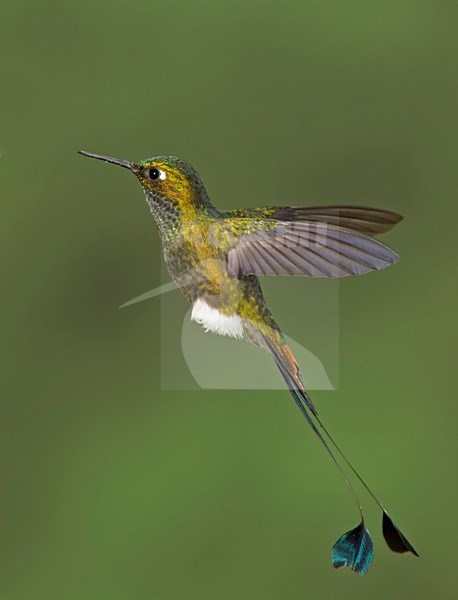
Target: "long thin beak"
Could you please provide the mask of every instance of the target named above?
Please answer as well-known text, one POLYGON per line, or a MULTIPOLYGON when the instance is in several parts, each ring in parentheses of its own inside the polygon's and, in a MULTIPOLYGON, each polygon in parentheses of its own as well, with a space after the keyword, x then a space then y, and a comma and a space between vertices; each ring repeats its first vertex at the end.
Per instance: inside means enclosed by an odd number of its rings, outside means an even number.
POLYGON ((106 162, 115 164, 133 171, 134 163, 126 160, 110 157, 89 152, 83 151, 79 151, 79 153, 85 156, 105 161, 106 162))

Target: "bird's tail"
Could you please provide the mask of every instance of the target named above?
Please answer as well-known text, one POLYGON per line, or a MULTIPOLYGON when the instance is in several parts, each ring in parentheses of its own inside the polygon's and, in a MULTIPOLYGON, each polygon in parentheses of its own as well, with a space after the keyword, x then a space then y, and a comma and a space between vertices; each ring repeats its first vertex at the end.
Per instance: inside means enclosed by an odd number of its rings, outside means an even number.
POLYGON ((332 559, 334 567, 348 566, 358 573, 365 573, 371 564, 374 551, 371 537, 365 526, 363 511, 358 497, 341 464, 337 459, 330 445, 335 449, 368 492, 375 502, 383 512, 383 534, 390 549, 397 553, 411 552, 418 557, 417 552, 394 523, 384 507, 344 454, 320 419, 314 406, 304 387, 304 382, 296 360, 291 350, 285 342, 280 332, 276 331, 268 336, 263 335, 264 347, 273 357, 281 373, 296 404, 309 425, 325 448, 340 472, 353 496, 361 517, 361 523, 354 529, 343 534, 333 546, 332 559))

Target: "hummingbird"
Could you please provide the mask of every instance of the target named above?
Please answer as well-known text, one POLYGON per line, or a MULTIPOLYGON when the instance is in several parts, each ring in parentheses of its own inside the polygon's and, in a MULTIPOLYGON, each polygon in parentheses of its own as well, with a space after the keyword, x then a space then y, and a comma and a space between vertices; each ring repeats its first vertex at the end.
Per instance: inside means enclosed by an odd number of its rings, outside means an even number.
POLYGON ((265 300, 259 278, 263 276, 305 276, 313 278, 341 278, 384 269, 398 261, 400 256, 373 236, 385 233, 402 220, 401 216, 391 211, 353 205, 301 206, 278 206, 222 211, 214 206, 198 173, 189 162, 174 156, 159 156, 135 162, 82 151, 83 155, 120 166, 132 172, 140 183, 161 240, 164 259, 170 275, 192 306, 191 319, 204 327, 205 331, 245 340, 264 351, 273 359, 301 413, 335 464, 349 489, 358 508, 360 524, 340 536, 332 548, 331 559, 334 568, 347 567, 360 574, 366 573, 372 562, 374 551, 373 541, 367 528, 360 500, 337 455, 353 473, 382 511, 382 532, 388 546, 393 552, 419 555, 391 518, 387 511, 347 458, 324 425, 308 393, 298 364, 265 300))

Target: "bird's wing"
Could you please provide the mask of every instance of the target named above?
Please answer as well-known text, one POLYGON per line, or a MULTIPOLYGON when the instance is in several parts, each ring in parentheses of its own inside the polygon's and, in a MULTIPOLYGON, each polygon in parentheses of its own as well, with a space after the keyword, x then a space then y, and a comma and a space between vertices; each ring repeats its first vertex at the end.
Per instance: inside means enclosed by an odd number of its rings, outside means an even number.
POLYGON ((282 206, 247 209, 238 209, 227 213, 229 217, 234 218, 271 219, 283 221, 308 221, 326 223, 358 231, 368 235, 374 235, 384 233, 389 230, 396 224, 402 220, 402 215, 386 210, 367 207, 338 205, 329 205, 327 206, 282 206))
POLYGON ((345 277, 352 274, 361 274, 385 268, 399 260, 398 255, 384 244, 360 233, 332 225, 309 222, 291 222, 268 220, 254 220, 247 218, 225 219, 227 266, 229 275, 236 277, 243 275, 288 275, 318 277, 345 277))

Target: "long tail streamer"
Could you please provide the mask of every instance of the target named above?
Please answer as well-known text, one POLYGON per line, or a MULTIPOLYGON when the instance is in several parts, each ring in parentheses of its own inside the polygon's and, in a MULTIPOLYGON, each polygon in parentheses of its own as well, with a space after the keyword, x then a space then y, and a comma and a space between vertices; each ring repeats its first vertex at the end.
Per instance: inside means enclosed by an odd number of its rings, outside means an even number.
POLYGON ((342 535, 333 546, 331 555, 332 563, 335 568, 348 567, 358 574, 365 574, 371 565, 374 554, 374 545, 370 534, 365 525, 364 515, 360 501, 353 486, 349 480, 343 468, 318 428, 321 428, 323 433, 381 510, 383 514, 382 525, 383 536, 389 548, 396 553, 412 552, 416 556, 420 556, 411 544, 394 523, 384 507, 344 454, 318 416, 308 395, 302 385, 297 382, 278 350, 273 343, 267 340, 269 348, 295 402, 303 416, 322 444, 340 472, 353 496, 360 515, 361 521, 358 526, 342 535))

